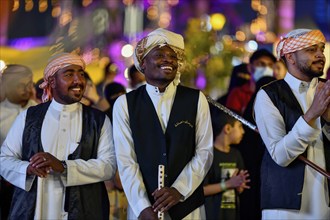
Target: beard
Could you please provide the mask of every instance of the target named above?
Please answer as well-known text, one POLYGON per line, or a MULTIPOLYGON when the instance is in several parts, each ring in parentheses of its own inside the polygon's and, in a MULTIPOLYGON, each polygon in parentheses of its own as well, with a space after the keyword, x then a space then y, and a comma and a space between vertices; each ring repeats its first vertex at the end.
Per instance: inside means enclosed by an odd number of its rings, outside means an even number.
POLYGON ((323 67, 322 70, 314 70, 312 69, 312 65, 319 62, 320 61, 314 61, 316 62, 311 62, 313 63, 309 65, 305 62, 299 62, 298 65, 299 70, 303 73, 310 78, 319 77, 323 75, 323 67))

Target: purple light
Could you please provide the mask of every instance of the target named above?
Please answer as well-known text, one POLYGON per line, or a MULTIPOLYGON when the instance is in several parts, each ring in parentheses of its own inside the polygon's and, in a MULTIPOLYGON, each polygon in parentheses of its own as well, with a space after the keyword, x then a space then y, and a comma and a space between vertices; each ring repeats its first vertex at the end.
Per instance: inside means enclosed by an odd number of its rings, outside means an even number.
POLYGON ((44 46, 48 44, 48 38, 44 37, 32 37, 28 38, 24 38, 14 39, 9 41, 9 46, 20 50, 27 50, 32 48, 44 46))
MULTIPOLYGON (((201 90, 203 90, 206 86, 207 82, 206 78, 203 73, 198 73, 196 80, 196 87, 201 90)), ((199 70, 198 72, 200 72, 199 70)))

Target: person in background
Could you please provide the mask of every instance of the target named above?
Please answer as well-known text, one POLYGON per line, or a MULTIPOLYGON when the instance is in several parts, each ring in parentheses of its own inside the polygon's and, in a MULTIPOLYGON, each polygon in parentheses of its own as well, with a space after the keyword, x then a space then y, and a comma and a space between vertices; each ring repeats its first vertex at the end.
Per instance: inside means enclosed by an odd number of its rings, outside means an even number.
MULTIPOLYGON (((19 113, 23 111, 29 107, 38 104, 32 99, 33 91, 33 74, 30 68, 26 66, 17 64, 10 64, 4 69, 1 78, 2 84, 1 84, 5 99, 0 103, 0 146, 2 145, 7 135, 10 128, 14 122, 19 113)), ((7 219, 9 212, 10 205, 13 191, 13 186, 4 179, 1 179, 1 189, 0 193, 1 201, 1 215, 2 219, 7 219)))
POLYGON ((112 134, 112 128, 109 118, 99 110, 85 106, 79 103, 85 90, 86 82, 84 73, 85 63, 80 56, 68 53, 60 53, 50 58, 44 72, 44 82, 39 86, 45 90, 42 97, 44 103, 31 107, 19 114, 12 126, 1 148, 0 160, 1 164, 0 173, 4 178, 15 186, 9 219, 109 219, 109 202, 105 186, 103 181, 112 178, 116 170, 116 162, 112 134))
POLYGON ((109 83, 105 88, 104 92, 104 96, 110 105, 110 107, 104 112, 107 114, 111 121, 112 121, 113 116, 112 118, 113 107, 116 100, 120 95, 126 94, 126 89, 122 84, 115 82, 111 82, 113 83, 109 83))
POLYGON ((133 55, 135 66, 140 72, 144 73, 147 83, 139 88, 119 97, 115 103, 113 113, 114 138, 119 174, 129 203, 127 219, 158 219, 157 212, 162 211, 165 219, 205 219, 204 199, 202 182, 212 163, 213 155, 213 143, 210 113, 206 98, 200 91, 179 85, 176 77, 179 72, 183 60, 184 48, 184 43, 182 35, 160 28, 153 31, 138 42, 133 55), (158 168, 161 164, 165 166, 164 177, 164 187, 158 190, 158 168))
POLYGON ((297 158, 302 155, 323 169, 330 170, 330 82, 320 78, 323 74, 325 60, 324 52, 326 39, 320 30, 297 29, 288 33, 277 45, 277 57, 285 62, 288 72, 283 80, 277 80, 265 86, 258 92, 254 106, 254 110, 257 126, 263 141, 266 145, 266 149, 261 166, 261 197, 262 219, 313 219, 324 220, 330 218, 329 197, 330 190, 327 178, 297 158))
POLYGON ((226 105, 226 101, 227 103, 228 96, 233 89, 237 87, 242 88, 243 91, 246 86, 244 85, 248 85, 249 82, 251 78, 251 76, 248 70, 248 64, 244 63, 238 65, 233 67, 233 69, 231 75, 229 86, 226 94, 218 98, 217 101, 218 102, 223 105, 226 105))
POLYGON ((113 63, 114 62, 110 62, 105 66, 104 70, 104 74, 102 79, 100 83, 96 85, 97 91, 99 96, 103 97, 104 95, 104 90, 106 85, 114 81, 114 79, 116 76, 118 72, 118 68, 117 64, 113 63))
MULTIPOLYGON (((241 209, 240 207, 241 220, 261 219, 260 198, 260 170, 262 158, 265 150, 265 146, 259 134, 255 131, 245 126, 245 134, 242 140, 236 147, 240 152, 243 158, 246 169, 249 170, 250 179, 253 184, 251 185, 250 189, 240 196, 240 201, 241 209)), ((252 123, 254 123, 253 107, 255 100, 256 95, 260 88, 271 82, 276 80, 276 78, 269 76, 262 76, 256 83, 256 90, 253 94, 243 114, 243 118, 252 123)))
POLYGON ((140 72, 136 69, 135 65, 134 64, 130 66, 128 72, 129 81, 130 89, 134 90, 141 86, 141 85, 145 85, 145 83, 146 83, 144 74, 140 72))
POLYGON ((249 68, 252 76, 250 82, 242 87, 234 88, 229 94, 227 100, 226 106, 231 109, 237 112, 241 115, 243 115, 249 101, 250 101, 251 97, 255 91, 255 84, 261 77, 266 76, 273 76, 273 69, 272 71, 273 66, 276 61, 275 57, 272 53, 265 49, 261 49, 256 51, 251 55, 249 63, 249 68))
POLYGON ((42 103, 42 99, 43 89, 42 90, 39 86, 43 83, 43 79, 44 78, 40 79, 34 84, 34 91, 33 98, 35 101, 35 102, 39 104, 42 103))
POLYGON ((274 63, 273 72, 273 76, 277 79, 284 79, 285 75, 286 75, 287 69, 284 62, 280 60, 278 61, 276 61, 275 65, 274 63))
POLYGON ((81 100, 79 101, 83 104, 87 106, 90 106, 100 110, 100 111, 104 111, 108 109, 110 106, 106 99, 99 95, 98 93, 95 85, 87 72, 85 71, 86 84, 86 88, 84 92, 84 94, 81 100))
POLYGON ((249 174, 247 170, 244 170, 244 163, 240 153, 236 149, 231 147, 231 145, 240 143, 244 134, 244 130, 242 126, 242 123, 220 110, 214 107, 210 107, 211 111, 212 125, 214 137, 214 159, 211 168, 204 181, 204 189, 206 214, 207 218, 205 219, 222 219, 239 220, 239 203, 238 194, 243 192, 245 189, 249 189, 248 183, 250 182, 249 178, 249 174))

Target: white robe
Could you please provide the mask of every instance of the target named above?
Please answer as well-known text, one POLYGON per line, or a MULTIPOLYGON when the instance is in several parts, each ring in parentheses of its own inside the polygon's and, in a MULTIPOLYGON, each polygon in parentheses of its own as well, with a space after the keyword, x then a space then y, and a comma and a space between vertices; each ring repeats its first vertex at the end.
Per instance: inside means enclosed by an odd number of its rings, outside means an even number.
MULTIPOLYGON (((274 105, 264 90, 260 90, 257 95, 254 107, 256 121, 259 131, 268 151, 275 162, 284 167, 288 165, 307 149, 308 159, 325 169, 325 156, 324 158, 322 128, 328 138, 330 137, 329 126, 325 126, 321 128, 320 118, 318 118, 314 128, 308 125, 301 115, 290 132, 286 134, 284 121, 279 111, 274 105)), ((300 210, 276 209, 262 211, 262 219, 305 219, 330 220, 330 208, 328 207, 329 199, 326 178, 312 168, 306 165, 305 168, 305 175, 302 194, 302 202, 300 210)), ((290 73, 286 73, 285 80, 293 92, 301 107, 304 113, 308 110, 311 105, 317 85, 317 78, 315 78, 309 83, 301 81, 294 77, 290 73)))
POLYGON ((28 108, 28 107, 33 106, 37 104, 34 100, 30 99, 27 104, 23 107, 21 107, 21 105, 14 104, 9 101, 6 99, 0 103, 0 146, 1 146, 5 139, 7 135, 9 130, 16 118, 20 113, 28 108))
MULTIPOLYGON (((126 95, 124 95, 118 98, 114 106, 113 117, 114 135, 114 139, 118 164, 118 168, 122 182, 123 187, 129 203, 127 214, 128 219, 137 219, 141 211, 152 205, 149 201, 145 187, 134 150, 133 140, 129 123, 129 117, 127 107, 126 95)), ((212 163, 213 157, 213 141, 211 120, 207 101, 204 95, 200 92, 196 120, 196 153, 192 160, 187 164, 172 186, 178 190, 187 199, 202 182, 212 163)), ((163 129, 165 132, 169 118, 177 87, 174 82, 169 84, 164 93, 160 93, 157 87, 147 84, 146 87, 147 92, 153 103, 163 129)), ((188 215, 185 219, 201 219, 205 218, 204 205, 188 215)), ((171 219, 166 212, 165 219, 171 219)))
POLYGON ((97 159, 91 159, 87 161, 81 159, 71 160, 67 160, 68 155, 76 149, 81 138, 82 126, 82 106, 79 102, 69 105, 62 105, 53 100, 50 105, 44 119, 41 131, 41 141, 45 152, 48 152, 60 160, 66 160, 67 166, 67 174, 60 174, 52 172, 45 178, 39 178, 35 176, 27 176, 26 172, 29 162, 21 160, 22 144, 22 136, 25 124, 26 111, 22 112, 17 118, 10 130, 6 139, 1 148, 0 160, 1 164, 0 173, 7 181, 20 188, 29 191, 32 185, 33 181, 38 181, 37 197, 35 213, 35 219, 67 219, 67 214, 64 210, 65 187, 81 185, 99 182, 110 179, 115 174, 116 168, 116 164, 111 125, 109 118, 107 116, 101 131, 97 155, 97 159))

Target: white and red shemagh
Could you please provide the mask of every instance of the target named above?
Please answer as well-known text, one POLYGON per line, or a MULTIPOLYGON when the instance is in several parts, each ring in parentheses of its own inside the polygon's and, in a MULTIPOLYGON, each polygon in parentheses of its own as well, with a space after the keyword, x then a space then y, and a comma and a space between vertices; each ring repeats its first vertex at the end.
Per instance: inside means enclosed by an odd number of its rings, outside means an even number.
POLYGON ((324 36, 321 31, 317 30, 303 29, 297 29, 288 33, 285 37, 281 38, 281 39, 277 46, 276 50, 277 54, 277 58, 279 59, 286 54, 301 50, 319 43, 325 43, 326 41, 325 37, 324 36))
POLYGON ((57 71, 70 65, 76 65, 81 66, 84 71, 86 65, 83 59, 79 55, 68 53, 61 53, 55 55, 49 59, 48 63, 44 71, 44 81, 39 87, 45 91, 43 91, 42 100, 44 102, 46 102, 52 98, 51 90, 50 87, 49 82, 49 78, 54 75, 57 71))

